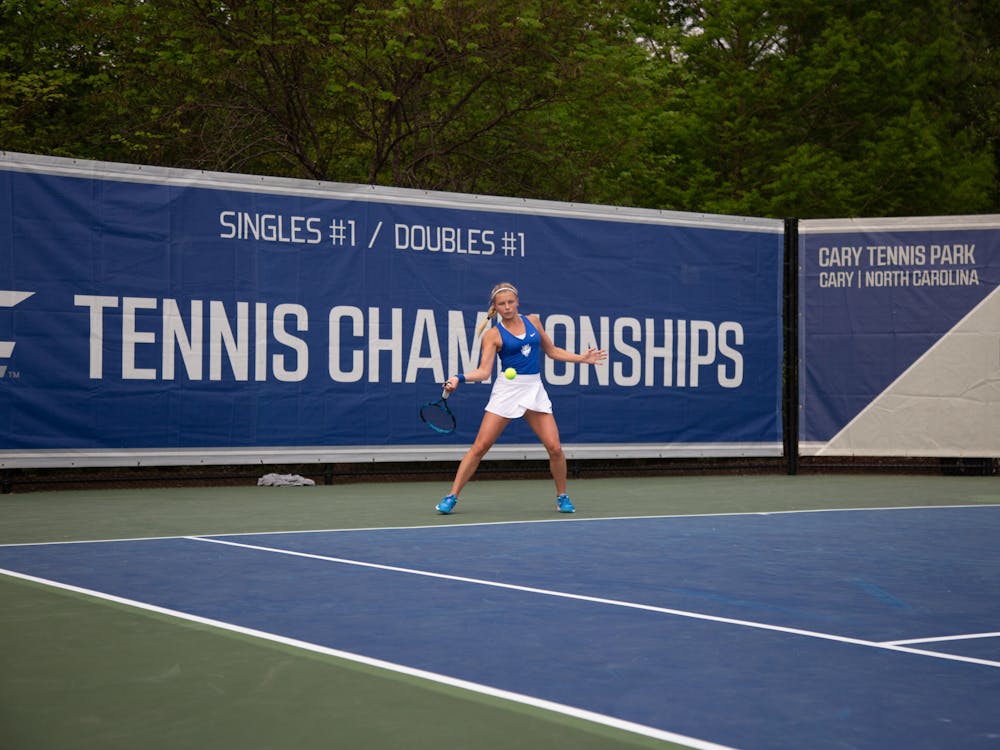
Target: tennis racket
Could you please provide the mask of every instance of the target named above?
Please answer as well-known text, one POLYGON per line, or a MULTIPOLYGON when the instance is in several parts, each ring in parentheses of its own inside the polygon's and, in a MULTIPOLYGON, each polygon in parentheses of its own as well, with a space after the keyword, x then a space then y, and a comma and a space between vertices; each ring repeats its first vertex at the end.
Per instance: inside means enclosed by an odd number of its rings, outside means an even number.
POLYGON ((435 401, 424 404, 420 409, 420 417, 422 421, 435 431, 441 434, 451 434, 456 428, 456 418, 446 403, 450 393, 442 390, 441 398, 435 401))

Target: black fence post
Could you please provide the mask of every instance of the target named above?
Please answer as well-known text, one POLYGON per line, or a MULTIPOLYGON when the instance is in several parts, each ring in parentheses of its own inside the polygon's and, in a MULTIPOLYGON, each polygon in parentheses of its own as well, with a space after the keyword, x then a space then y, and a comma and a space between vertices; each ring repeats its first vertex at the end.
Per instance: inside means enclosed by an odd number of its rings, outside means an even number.
POLYGON ((799 458, 798 431, 799 427, 798 360, 799 324, 798 219, 786 218, 784 224, 784 261, 783 320, 784 342, 782 415, 783 445, 787 475, 798 474, 799 458))

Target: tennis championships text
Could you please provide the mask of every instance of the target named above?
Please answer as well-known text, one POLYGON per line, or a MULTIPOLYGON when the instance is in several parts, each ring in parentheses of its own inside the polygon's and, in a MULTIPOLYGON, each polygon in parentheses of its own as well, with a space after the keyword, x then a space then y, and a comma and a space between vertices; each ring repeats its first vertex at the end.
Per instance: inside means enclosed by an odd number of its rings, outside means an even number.
MULTIPOLYGON (((303 305, 194 300, 184 303, 168 298, 91 295, 75 295, 73 304, 89 313, 89 379, 224 381, 255 381, 302 382, 314 368, 323 368, 333 382, 412 383, 429 375, 440 383, 450 374, 478 367, 481 346, 473 331, 484 314, 472 318, 461 311, 449 310, 444 321, 435 311, 337 305, 316 318, 303 305)), ((597 347, 609 351, 609 363, 597 367, 545 360, 545 378, 549 383, 688 388, 708 387, 739 388, 744 380, 744 327, 740 322, 622 317, 552 315, 543 318, 544 327, 555 344, 575 352, 597 347)))

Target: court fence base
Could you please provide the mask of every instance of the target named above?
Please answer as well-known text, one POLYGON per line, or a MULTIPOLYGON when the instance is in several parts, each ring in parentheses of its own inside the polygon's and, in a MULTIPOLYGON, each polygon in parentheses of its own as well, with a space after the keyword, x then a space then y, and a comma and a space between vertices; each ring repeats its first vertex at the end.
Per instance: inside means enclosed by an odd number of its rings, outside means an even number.
MULTIPOLYGON (((404 462, 255 465, 107 467, 82 468, 0 469, 0 491, 4 494, 59 490, 138 487, 234 486, 255 486, 257 479, 267 473, 296 474, 312 479, 320 486, 366 482, 451 482, 457 466, 456 461, 438 462, 404 462)), ((569 476, 574 479, 647 476, 789 474, 786 457, 738 459, 728 458, 669 459, 569 460, 569 476)), ((893 457, 798 457, 795 474, 844 473, 921 474, 947 476, 1000 476, 1000 458, 905 458, 893 457)), ((546 460, 486 461, 481 464, 474 479, 542 479, 550 474, 546 460)))

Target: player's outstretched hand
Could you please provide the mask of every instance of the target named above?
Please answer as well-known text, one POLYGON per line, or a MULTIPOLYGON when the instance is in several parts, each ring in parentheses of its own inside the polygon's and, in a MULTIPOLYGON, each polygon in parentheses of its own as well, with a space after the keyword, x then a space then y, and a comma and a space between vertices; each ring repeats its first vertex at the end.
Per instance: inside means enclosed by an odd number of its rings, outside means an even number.
POLYGON ((581 355, 585 363, 590 364, 598 364, 605 361, 607 358, 607 351, 591 348, 590 348, 581 355))

